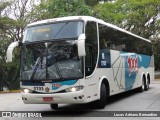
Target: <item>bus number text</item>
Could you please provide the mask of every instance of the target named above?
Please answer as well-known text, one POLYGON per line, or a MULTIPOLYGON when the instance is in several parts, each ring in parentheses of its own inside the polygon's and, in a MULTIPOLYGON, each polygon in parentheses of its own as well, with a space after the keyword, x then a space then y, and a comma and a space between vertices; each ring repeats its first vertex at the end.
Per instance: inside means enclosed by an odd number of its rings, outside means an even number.
POLYGON ((45 89, 42 87, 35 86, 34 89, 36 91, 43 91, 45 89))

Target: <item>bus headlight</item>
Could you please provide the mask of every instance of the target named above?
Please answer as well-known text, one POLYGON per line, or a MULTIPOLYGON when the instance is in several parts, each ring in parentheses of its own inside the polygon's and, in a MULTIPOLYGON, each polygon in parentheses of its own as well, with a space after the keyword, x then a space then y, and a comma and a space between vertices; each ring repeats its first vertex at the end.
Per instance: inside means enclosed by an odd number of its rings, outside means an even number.
POLYGON ((82 86, 74 86, 76 87, 72 87, 65 90, 67 92, 73 92, 82 90, 84 87, 82 86))
POLYGON ((26 89, 22 89, 22 92, 25 93, 32 93, 32 90, 28 89, 24 88, 26 89))

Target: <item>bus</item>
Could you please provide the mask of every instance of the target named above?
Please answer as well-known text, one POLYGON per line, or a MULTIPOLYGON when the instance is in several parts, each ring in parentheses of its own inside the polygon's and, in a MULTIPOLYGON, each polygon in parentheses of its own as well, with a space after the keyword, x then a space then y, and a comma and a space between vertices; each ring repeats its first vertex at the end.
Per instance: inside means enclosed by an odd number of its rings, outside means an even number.
POLYGON ((152 46, 151 41, 143 38, 134 34, 109 23, 107 23, 102 20, 89 16, 70 16, 68 17, 56 18, 39 21, 30 24, 26 26, 24 33, 23 41, 21 42, 17 41, 10 44, 7 51, 7 62, 12 62, 12 52, 15 47, 19 46, 21 47, 20 78, 20 84, 22 91, 22 99, 25 104, 50 104, 51 109, 57 109, 59 104, 79 104, 92 102, 96 103, 97 108, 104 108, 108 97, 117 94, 131 90, 136 88, 141 91, 148 90, 151 82, 154 78, 154 57, 152 51, 152 46))

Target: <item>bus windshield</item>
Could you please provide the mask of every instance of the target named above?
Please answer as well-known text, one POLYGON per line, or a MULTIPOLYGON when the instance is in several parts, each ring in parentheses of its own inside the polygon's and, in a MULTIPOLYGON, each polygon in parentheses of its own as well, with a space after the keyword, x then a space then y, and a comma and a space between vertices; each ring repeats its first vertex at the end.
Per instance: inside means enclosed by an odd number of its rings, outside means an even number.
POLYGON ((28 44, 22 47, 21 62, 21 80, 44 80, 48 79, 52 80, 71 79, 77 79, 83 77, 82 66, 82 57, 81 59, 78 55, 76 42, 72 40, 68 41, 59 41, 40 43, 28 44))
POLYGON ((81 21, 65 21, 61 22, 58 22, 54 23, 46 24, 35 26, 28 27, 25 31, 23 40, 24 44, 26 42, 34 42, 48 40, 66 39, 74 40, 78 38, 81 33, 82 35, 83 29, 83 22, 81 21))

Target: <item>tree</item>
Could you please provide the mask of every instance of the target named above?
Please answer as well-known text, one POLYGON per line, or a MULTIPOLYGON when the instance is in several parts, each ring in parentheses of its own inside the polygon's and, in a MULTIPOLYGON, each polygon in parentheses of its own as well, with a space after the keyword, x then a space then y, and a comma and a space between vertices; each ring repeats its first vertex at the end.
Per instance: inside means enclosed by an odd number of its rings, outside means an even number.
POLYGON ((16 21, 12 19, 7 16, 6 17, 7 11, 4 10, 11 5, 11 2, 2 2, 0 5, 0 14, 1 12, 0 17, 0 59, 1 57, 0 62, 0 75, 1 73, 0 77, 1 89, 2 91, 2 84, 3 82, 4 86, 10 89, 12 89, 12 86, 16 86, 16 82, 12 80, 14 79, 13 77, 15 73, 14 69, 18 66, 17 65, 16 63, 14 64, 7 65, 5 61, 6 51, 8 46, 12 40, 12 39, 14 36, 14 30, 16 21))
POLYGON ((19 69, 20 55, 20 51, 18 48, 14 50, 14 58, 12 63, 6 63, 6 52, 8 47, 11 42, 16 41, 22 41, 23 34, 25 26, 29 23, 35 20, 36 19, 32 19, 36 16, 35 14, 33 18, 33 16, 32 11, 35 9, 36 5, 34 4, 34 0, 13 0, 15 1, 5 2, 1 2, 0 5, 0 47, 0 75, 1 84, 3 81, 4 86, 9 89, 18 89, 19 87, 19 76, 20 72, 19 69))
POLYGON ((24 29, 27 24, 32 22, 44 19, 58 17, 73 15, 90 15, 92 14, 92 10, 85 4, 84 0, 72 0, 74 1, 66 0, 42 0, 38 3, 34 2, 37 0, 13 0, 11 1, 7 0, 10 2, 1 2, 0 5, 0 75, 0 80, 3 80, 4 86, 8 88, 9 89, 13 89, 18 88, 19 84, 19 65, 20 57, 19 59, 20 50, 15 48, 14 53, 14 58, 12 63, 6 63, 6 51, 10 43, 14 41, 22 41, 24 29))
POLYGON ((35 4, 32 5, 32 9, 30 13, 31 18, 30 22, 39 21, 40 20, 52 18, 53 14, 51 14, 48 10, 49 5, 51 0, 42 0, 38 3, 40 4, 35 5, 35 4))
POLYGON ((94 6, 98 4, 100 0, 85 0, 86 5, 93 7, 94 6))
POLYGON ((99 17, 105 20, 106 21, 117 25, 136 34, 140 35, 146 38, 148 38, 155 33, 155 27, 160 27, 156 25, 156 17, 158 14, 157 8, 160 6, 159 0, 145 0, 147 1, 141 0, 118 0, 113 3, 109 2, 103 3, 105 4, 100 4, 95 7, 95 11, 99 13, 99 17), (147 22, 153 18, 153 20, 152 24, 146 25, 147 22), (152 28, 152 32, 151 30, 152 28))
MULTIPOLYGON (((118 26, 134 33, 148 39, 154 38, 154 40, 152 40, 154 46, 157 42, 160 43, 160 38, 158 37, 160 33, 160 18, 158 17, 160 14, 160 4, 159 0, 117 0, 114 2, 107 2, 103 4, 99 4, 93 9, 95 9, 95 13, 99 16, 98 17, 106 21, 107 22, 112 23, 118 26), (155 36, 157 37, 152 37, 155 36)), ((160 53, 155 52, 159 50, 156 50, 154 49, 156 63, 159 63, 160 61, 159 57, 156 55, 160 54, 160 53)), ((158 64, 156 64, 156 69, 158 69, 158 64)))
POLYGON ((49 2, 48 8, 48 12, 53 16, 51 17, 61 17, 68 16, 83 15, 92 15, 93 13, 90 7, 85 4, 84 0, 53 0, 55 1, 51 0, 49 2))

